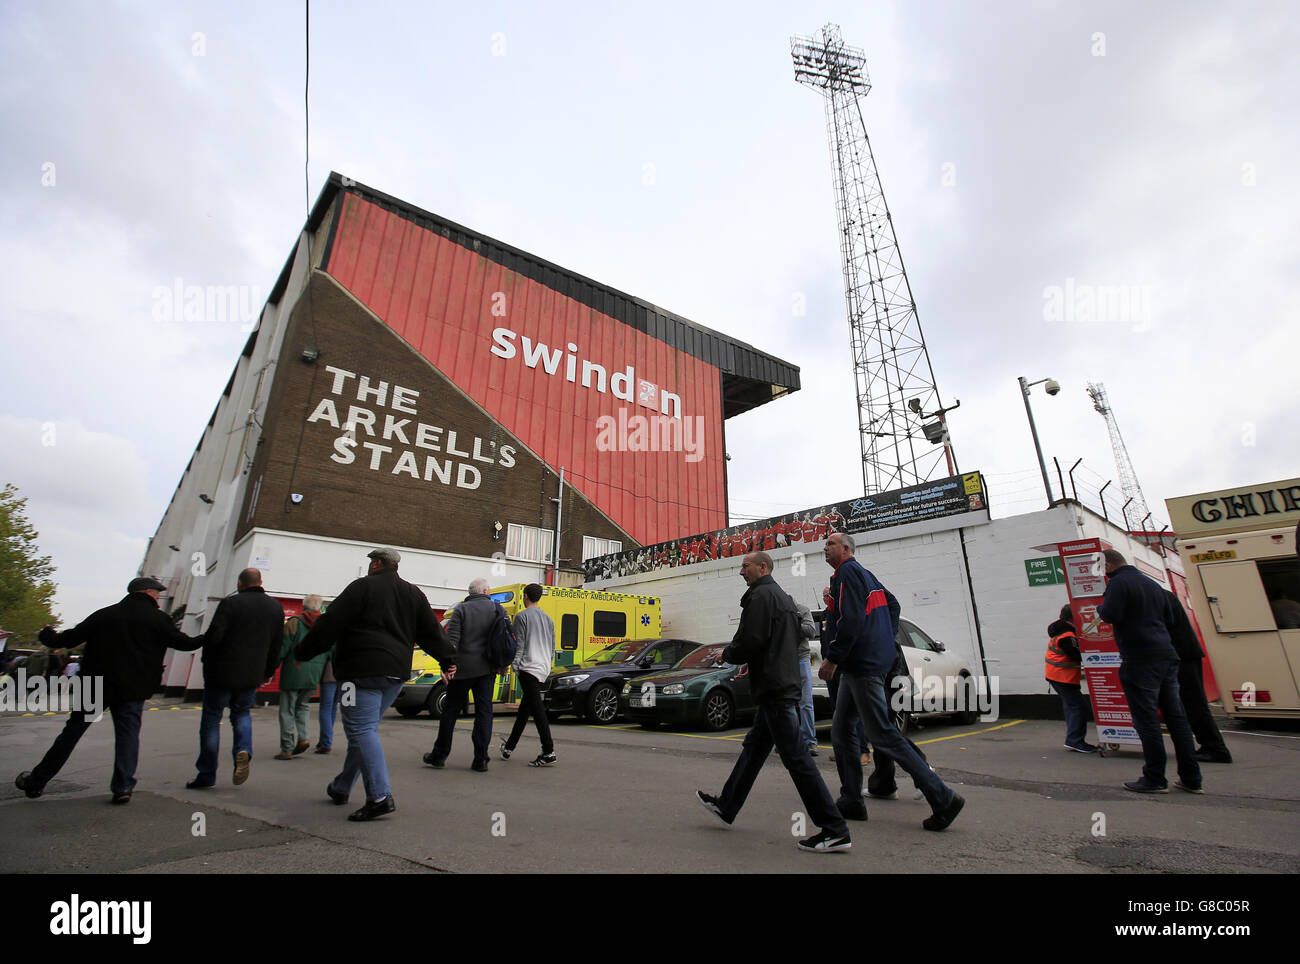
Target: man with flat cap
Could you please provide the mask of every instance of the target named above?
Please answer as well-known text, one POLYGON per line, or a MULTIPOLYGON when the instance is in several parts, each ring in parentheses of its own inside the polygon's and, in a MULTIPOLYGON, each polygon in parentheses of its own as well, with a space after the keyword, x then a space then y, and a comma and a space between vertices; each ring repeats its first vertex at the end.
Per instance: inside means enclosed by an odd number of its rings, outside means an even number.
POLYGON ((224 711, 228 708, 233 740, 234 769, 232 783, 240 786, 249 776, 252 753, 252 725, 250 712, 258 686, 272 677, 279 663, 284 611, 280 603, 265 594, 260 571, 250 567, 239 574, 236 592, 221 600, 203 637, 203 706, 200 724, 200 753, 196 761, 197 776, 185 785, 191 789, 206 789, 215 785, 220 745, 220 725, 224 711))
POLYGON ((307 660, 334 647, 334 673, 340 687, 340 710, 348 745, 342 771, 326 786, 326 794, 334 804, 345 805, 359 775, 367 792, 365 805, 348 816, 351 821, 369 821, 396 811, 383 749, 377 730, 379 722, 409 677, 416 644, 440 662, 448 681, 456 674, 456 653, 422 590, 399 577, 400 554, 393 548, 372 549, 368 574, 351 582, 316 621, 295 651, 296 659, 307 660))
MULTIPOLYGON (((158 607, 159 593, 167 587, 149 576, 130 580, 127 594, 119 603, 96 611, 72 629, 59 633, 47 624, 38 637, 48 647, 67 648, 86 643, 80 675, 88 681, 96 677, 102 680, 103 700, 112 715, 115 734, 114 768, 110 784, 113 804, 128 804, 135 786, 143 702, 157 690, 161 682, 164 655, 169 648, 190 651, 199 647, 202 640, 184 635, 158 607)), ((21 772, 14 782, 30 799, 41 796, 47 783, 60 771, 84 733, 102 714, 74 710, 53 745, 33 770, 21 772)))

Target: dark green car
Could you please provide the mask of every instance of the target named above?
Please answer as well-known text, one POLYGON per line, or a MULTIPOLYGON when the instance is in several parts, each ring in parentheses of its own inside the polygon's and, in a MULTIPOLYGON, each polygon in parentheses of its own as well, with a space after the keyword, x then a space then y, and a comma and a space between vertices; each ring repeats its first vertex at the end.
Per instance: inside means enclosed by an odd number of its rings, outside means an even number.
POLYGON ((726 644, 712 644, 703 646, 681 659, 670 670, 629 680, 623 687, 619 705, 624 716, 646 728, 653 728, 661 724, 676 726, 701 726, 710 730, 723 730, 734 726, 740 718, 752 716, 754 710, 747 668, 725 663, 721 657, 726 644))

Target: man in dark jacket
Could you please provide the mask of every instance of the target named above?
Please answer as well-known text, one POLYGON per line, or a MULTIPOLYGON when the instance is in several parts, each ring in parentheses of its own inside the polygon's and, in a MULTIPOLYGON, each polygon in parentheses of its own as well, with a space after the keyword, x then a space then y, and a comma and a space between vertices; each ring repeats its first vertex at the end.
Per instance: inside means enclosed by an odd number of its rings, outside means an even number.
POLYGON ((273 676, 279 660, 279 648, 285 614, 280 603, 265 594, 259 569, 248 568, 239 574, 236 592, 221 601, 203 638, 203 706, 200 724, 200 753, 196 761, 197 776, 185 785, 192 790, 215 786, 220 744, 220 725, 224 711, 229 708, 234 760, 233 784, 240 785, 248 779, 252 750, 252 728, 250 711, 259 685, 273 676))
POLYGON ((740 572, 749 587, 741 598, 742 614, 736 634, 722 655, 724 660, 735 665, 748 664, 752 697, 756 705, 755 721, 744 740, 741 753, 719 797, 696 791, 701 805, 730 826, 743 805, 763 765, 774 746, 792 779, 810 819, 821 832, 798 843, 801 850, 823 853, 848 850, 852 846, 847 826, 800 737, 797 709, 801 688, 798 655, 800 618, 792 598, 771 578, 772 559, 765 551, 745 555, 740 572))
POLYGON ((1112 626, 1121 659, 1119 677, 1143 751, 1144 765, 1141 779, 1124 783, 1125 788, 1140 793, 1168 793, 1165 771, 1167 759, 1160 723, 1161 713, 1173 739, 1180 778, 1175 785, 1191 793, 1203 793, 1201 773, 1195 754, 1195 742, 1179 696, 1178 673, 1179 660, 1166 623, 1168 608, 1166 592, 1160 585, 1131 566, 1117 549, 1104 550, 1107 583, 1102 603, 1098 608, 1098 616, 1112 626))
POLYGON ((1198 762, 1231 763, 1232 757, 1210 711, 1204 687, 1202 660, 1204 656, 1198 637, 1179 598, 1173 592, 1166 592, 1169 606, 1166 621, 1172 644, 1180 659, 1178 675, 1180 700, 1186 713, 1189 724, 1199 744, 1196 754, 1198 762))
POLYGON ((472 734, 473 755, 472 770, 484 773, 488 768, 488 755, 493 723, 492 707, 495 673, 505 667, 491 667, 488 656, 489 639, 498 618, 506 619, 504 609, 487 595, 489 584, 482 578, 471 581, 468 595, 454 610, 447 627, 447 635, 456 653, 456 678, 447 684, 447 694, 433 750, 423 756, 424 762, 435 768, 443 768, 451 749, 456 721, 465 707, 469 693, 473 695, 475 716, 472 734))
POLYGON ((863 777, 854 722, 860 715, 872 746, 889 756, 910 775, 931 806, 933 813, 922 822, 925 830, 946 830, 964 806, 964 799, 948 787, 898 732, 890 713, 885 681, 896 661, 897 600, 854 557, 855 546, 850 535, 833 532, 824 546, 825 559, 836 571, 831 583, 837 621, 834 641, 825 654, 818 675, 828 681, 838 669, 841 673, 840 689, 832 724, 832 739, 841 785, 837 806, 847 819, 867 820, 866 808, 861 798, 863 777))
MULTIPOLYGON (((113 804, 129 803, 135 783, 143 702, 153 694, 161 682, 163 658, 169 648, 188 651, 198 648, 202 640, 183 635, 157 605, 159 593, 165 585, 147 576, 130 581, 127 595, 117 604, 94 612, 75 627, 60 634, 47 625, 38 636, 46 646, 72 647, 86 642, 81 674, 87 682, 98 676, 102 680, 104 701, 112 714, 115 733, 114 769, 110 785, 113 804)), ((34 770, 21 773, 15 782, 30 797, 40 797, 47 782, 56 775, 72 753, 75 746, 97 716, 74 710, 56 741, 34 770)))
POLYGON ((326 795, 336 804, 345 804, 359 775, 363 779, 367 799, 365 805, 348 816, 351 821, 368 821, 395 811, 383 747, 377 732, 379 721, 409 677, 416 644, 440 662, 447 680, 456 675, 456 655, 421 589, 398 577, 399 553, 390 547, 371 551, 368 575, 352 581, 317 620, 294 653, 303 662, 334 648, 333 667, 340 686, 340 708, 348 746, 342 770, 326 787, 326 795))

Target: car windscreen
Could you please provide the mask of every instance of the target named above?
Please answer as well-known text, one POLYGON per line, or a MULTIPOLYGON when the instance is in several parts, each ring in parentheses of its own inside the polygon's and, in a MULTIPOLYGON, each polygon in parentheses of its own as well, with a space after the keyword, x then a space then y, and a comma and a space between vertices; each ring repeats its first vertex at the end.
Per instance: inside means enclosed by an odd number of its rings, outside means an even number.
POLYGON ((588 666, 603 665, 624 662, 634 659, 643 650, 656 640, 625 640, 600 650, 588 659, 582 664, 588 666))
POLYGON ((675 664, 674 669, 709 669, 720 668, 728 664, 722 658, 722 654, 725 649, 725 645, 704 645, 688 654, 675 664))

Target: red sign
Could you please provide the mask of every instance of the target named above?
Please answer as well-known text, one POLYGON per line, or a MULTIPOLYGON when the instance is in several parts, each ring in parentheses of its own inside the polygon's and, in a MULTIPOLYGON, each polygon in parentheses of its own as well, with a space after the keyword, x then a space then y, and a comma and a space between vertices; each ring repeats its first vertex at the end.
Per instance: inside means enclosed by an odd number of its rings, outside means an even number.
POLYGON ((1102 743, 1140 744, 1118 675, 1121 658, 1110 626, 1102 621, 1097 612, 1105 590, 1104 565, 1100 540, 1091 539, 1059 544, 1058 548, 1066 575, 1066 580, 1082 661, 1097 729, 1098 741, 1102 743))

